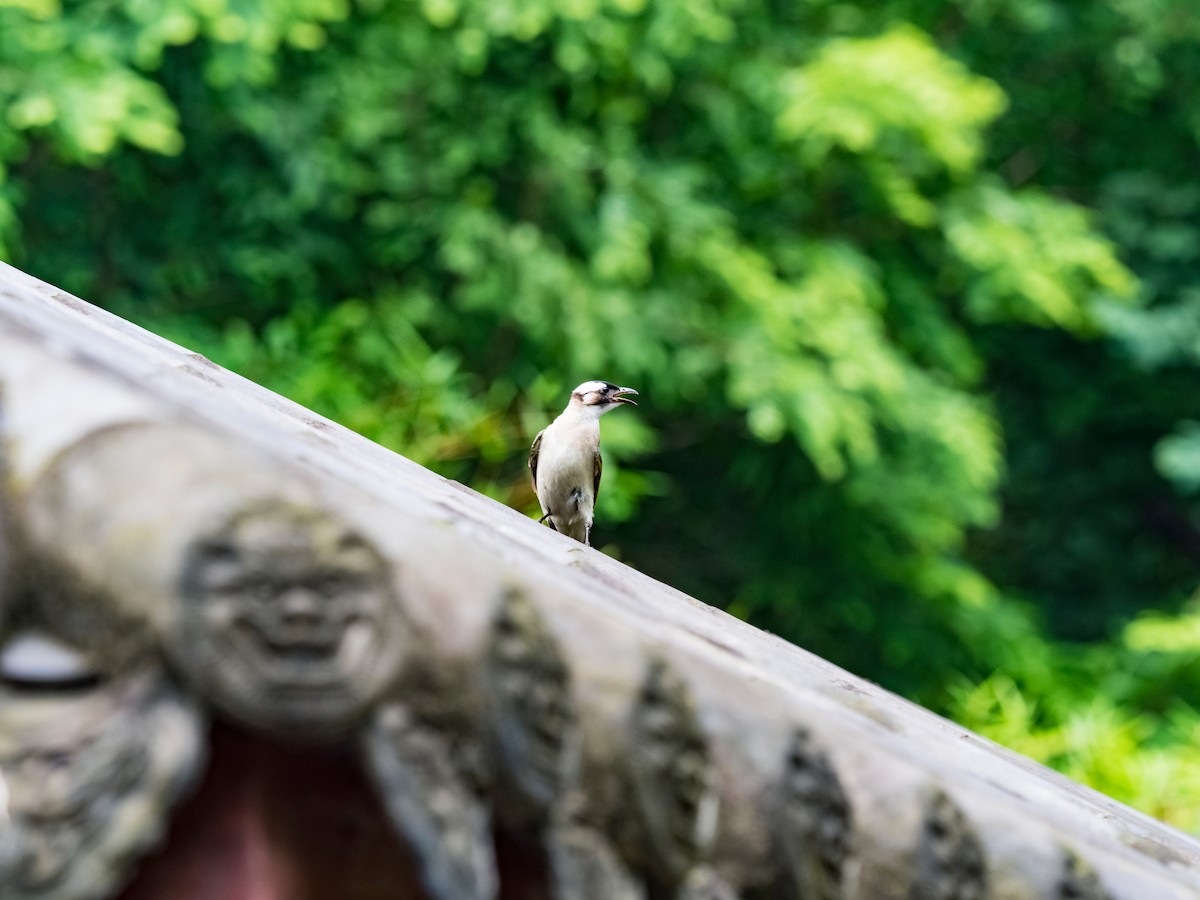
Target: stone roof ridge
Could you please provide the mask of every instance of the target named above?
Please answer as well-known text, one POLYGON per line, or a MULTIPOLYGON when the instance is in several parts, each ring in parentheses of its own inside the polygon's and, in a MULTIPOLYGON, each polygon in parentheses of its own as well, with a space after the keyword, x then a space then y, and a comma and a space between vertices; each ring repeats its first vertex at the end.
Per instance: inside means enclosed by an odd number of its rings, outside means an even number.
POLYGON ((453 900, 496 898, 517 857, 533 856, 550 897, 919 900, 945 898, 1200 898, 1200 843, 539 524, 196 355, 7 265, 0 268, 0 704, 0 898, 116 898, 192 790, 208 791, 229 741, 261 742, 289 760, 349 751, 428 896, 453 900))

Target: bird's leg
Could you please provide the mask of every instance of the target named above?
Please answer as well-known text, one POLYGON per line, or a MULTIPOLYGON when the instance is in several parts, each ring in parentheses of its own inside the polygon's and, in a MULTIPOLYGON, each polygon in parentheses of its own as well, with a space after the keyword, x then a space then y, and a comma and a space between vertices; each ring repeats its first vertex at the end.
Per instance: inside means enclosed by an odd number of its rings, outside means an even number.
POLYGON ((587 524, 585 527, 585 536, 584 540, 585 546, 590 546, 590 536, 591 524, 587 524))

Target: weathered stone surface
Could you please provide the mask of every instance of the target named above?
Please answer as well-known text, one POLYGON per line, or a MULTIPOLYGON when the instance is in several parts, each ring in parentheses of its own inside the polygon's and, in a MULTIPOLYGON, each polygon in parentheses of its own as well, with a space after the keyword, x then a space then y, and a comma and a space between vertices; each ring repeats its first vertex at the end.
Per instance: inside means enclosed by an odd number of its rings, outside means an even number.
MULTIPOLYGON (((971 734, 825 662, 666 587, 157 338, 0 265, 0 383, 4 385, 11 514, 22 533, 16 566, 22 586, 0 643, 20 628, 68 642, 104 684, 132 676, 138 659, 166 655, 196 698, 254 728, 297 738, 350 739, 384 703, 401 702, 425 723, 441 695, 411 696, 410 664, 470 696, 445 698, 466 731, 480 735, 481 768, 521 783, 550 858, 565 786, 599 848, 613 844, 658 895, 669 896, 707 879, 740 895, 780 883, 799 896, 815 882, 846 900, 911 900, 914 878, 950 886, 948 895, 1013 900, 1089 894, 1127 900, 1200 896, 1200 846, 1193 840, 971 734), (371 599, 357 607, 397 610, 362 677, 360 650, 346 650, 343 702, 288 715, 225 695, 218 679, 196 673, 178 645, 188 597, 219 619, 253 607, 250 573, 263 571, 270 612, 241 615, 249 630, 297 634, 278 617, 293 585, 307 586, 298 603, 302 622, 314 596, 341 598, 301 563, 270 563, 272 541, 351 573, 371 599), (530 602, 555 651, 517 625, 500 639, 495 600, 511 591, 530 602), (129 649, 88 637, 88 615, 130 637, 129 649), (788 869, 778 847, 806 845, 801 869, 788 869), (518 671, 529 666, 530 710, 522 709, 518 671), (498 721, 517 726, 502 742, 490 738, 498 721), (621 834, 629 821, 642 837, 631 846, 621 834), (578 747, 578 777, 556 765, 575 756, 578 747), (1079 859, 1076 870, 1064 870, 1064 845, 1079 859), (340 535, 348 535, 354 564, 345 563, 340 535), (793 813, 781 818, 779 800, 790 795, 793 813), (54 607, 52 584, 70 601, 54 607), (56 607, 74 624, 54 626, 56 607), (798 728, 813 740, 796 750, 798 728)), ((323 622, 321 639, 285 638, 282 671, 307 654, 317 661, 333 645, 323 622)), ((272 653, 250 667, 273 691, 272 653)), ((14 831, 0 826, 0 854, 14 831)), ((491 813, 504 818, 499 790, 491 813)))
POLYGON ((383 705, 365 731, 363 739, 368 769, 377 785, 392 822, 416 854, 426 889, 434 900, 489 900, 497 895, 498 879, 492 848, 489 813, 482 797, 470 787, 470 779, 454 766, 454 754, 445 736, 416 721, 409 710, 396 702, 383 705))
POLYGON ((7 442, 3 384, 0 382, 0 633, 4 630, 10 593, 10 525, 9 474, 7 462, 7 442))
POLYGON ((1077 856, 1073 851, 1064 849, 1062 871, 1056 896, 1060 900, 1112 900, 1112 895, 1107 892, 1095 870, 1077 856))
POLYGON ((521 828, 544 825, 577 769, 578 729, 571 693, 570 673, 555 638, 531 599, 519 591, 506 591, 503 596, 493 622, 482 669, 486 707, 486 725, 492 754, 497 812, 509 826, 521 828))
MULTIPOLYGON (((0 686, 0 767, 6 788, 9 823, 7 872, 0 866, 0 895, 9 900, 82 900, 105 897, 121 884, 139 855, 160 839, 170 808, 199 769, 202 723, 196 709, 157 675, 149 672, 81 687, 70 681, 62 691, 44 683, 35 687, 5 679, 0 686)), ((0 848, 4 848, 4 829, 0 828, 0 848)))
POLYGON ((987 875, 986 864, 979 838, 964 815, 942 791, 936 790, 929 795, 926 805, 915 875, 910 893, 912 900, 984 900, 987 893, 987 875))
POLYGON ((18 560, 13 567, 7 633, 13 635, 46 635, 68 647, 79 656, 80 664, 99 677, 116 677, 145 666, 148 659, 155 659, 161 654, 149 621, 124 607, 118 599, 81 576, 62 560, 45 556, 28 546, 22 546, 18 560))
POLYGON ((737 900, 738 896, 735 890, 710 867, 701 865, 694 868, 687 874, 675 895, 675 900, 737 900))
POLYGON ((390 565, 360 530, 320 504, 315 491, 299 474, 281 470, 257 454, 232 450, 209 434, 187 426, 133 422, 111 425, 59 451, 28 489, 30 584, 40 597, 26 617, 41 613, 72 641, 101 657, 142 657, 149 642, 160 642, 183 676, 224 712, 254 727, 293 738, 321 738, 348 733, 396 678, 408 637, 390 565))
POLYGON ((660 656, 650 662, 630 716, 628 758, 633 826, 626 834, 626 851, 652 881, 667 888, 683 884, 690 872, 703 861, 716 833, 719 802, 708 744, 686 681, 660 656))
POLYGON ((388 564, 360 533, 334 517, 307 506, 267 503, 237 509, 228 519, 195 541, 184 564, 179 607, 167 646, 188 678, 218 705, 243 721, 287 735, 303 736, 341 733, 366 713, 396 676, 405 634, 388 564))
POLYGON ((624 864, 605 837, 594 829, 575 824, 566 824, 550 828, 545 839, 551 895, 556 900, 645 900, 645 889, 624 864))
POLYGON ((820 748, 808 729, 800 727, 795 730, 787 747, 780 784, 768 801, 777 805, 776 817, 777 860, 789 885, 784 894, 816 900, 840 900, 843 896, 843 873, 853 843, 853 815, 849 800, 828 754, 820 748))

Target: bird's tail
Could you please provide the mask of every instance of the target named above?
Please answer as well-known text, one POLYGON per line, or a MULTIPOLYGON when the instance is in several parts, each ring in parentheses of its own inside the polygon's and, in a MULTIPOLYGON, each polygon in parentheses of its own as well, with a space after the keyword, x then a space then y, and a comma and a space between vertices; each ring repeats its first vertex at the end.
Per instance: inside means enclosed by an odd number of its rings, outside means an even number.
MULTIPOLYGON (((562 525, 562 527, 556 527, 557 530, 582 543, 587 543, 588 533, 588 524, 582 519, 576 519, 570 523, 562 525)), ((554 518, 549 521, 553 522, 554 518)))

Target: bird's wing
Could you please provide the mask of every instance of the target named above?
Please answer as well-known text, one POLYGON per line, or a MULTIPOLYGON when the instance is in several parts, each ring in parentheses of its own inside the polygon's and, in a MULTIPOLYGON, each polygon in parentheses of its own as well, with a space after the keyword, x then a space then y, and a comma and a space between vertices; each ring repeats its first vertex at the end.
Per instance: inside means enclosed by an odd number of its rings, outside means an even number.
POLYGON ((536 435, 531 447, 528 459, 528 465, 530 470, 533 487, 535 494, 537 493, 537 469, 540 450, 540 445, 546 429, 544 429, 536 435))
POLYGON ((593 477, 594 481, 593 500, 594 504, 598 498, 599 488, 601 480, 603 464, 600 451, 597 448, 594 452, 594 458, 593 477))

